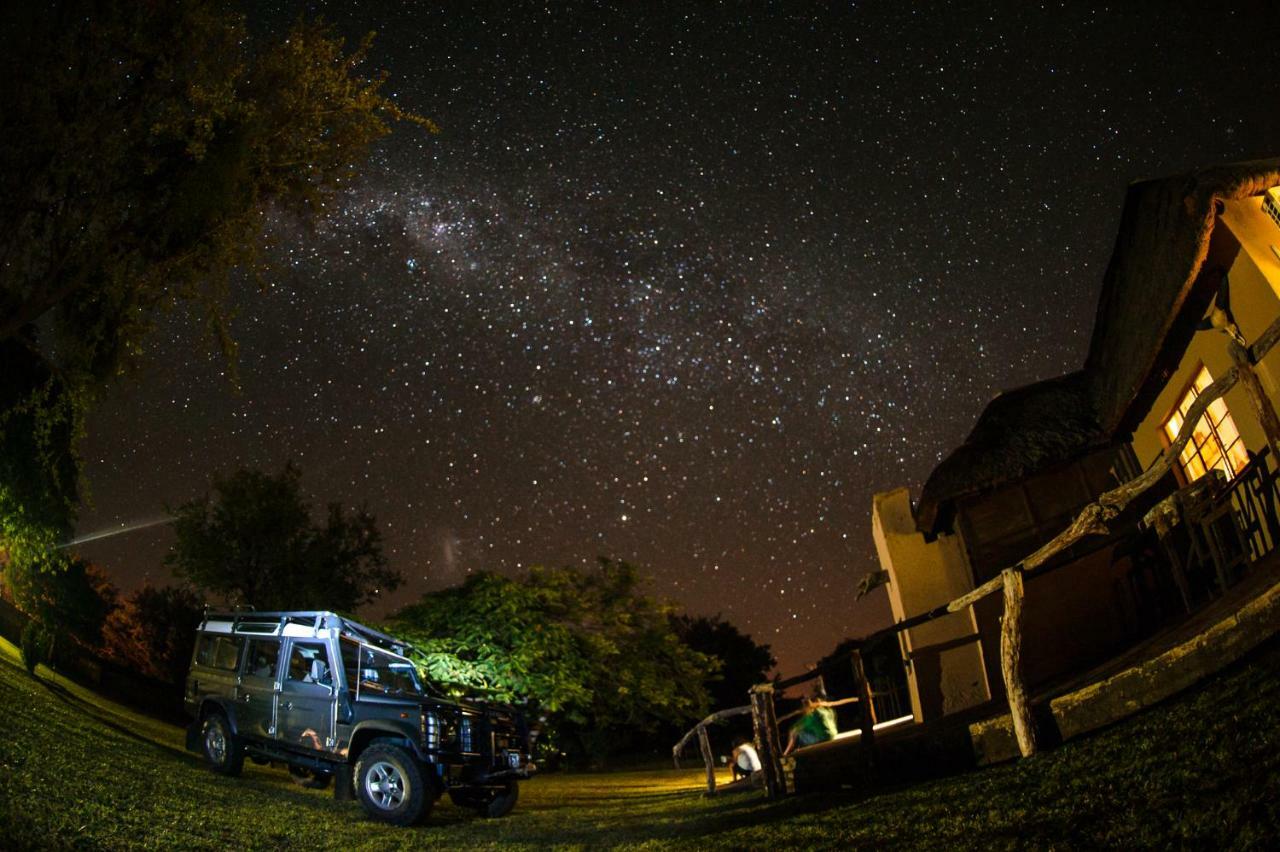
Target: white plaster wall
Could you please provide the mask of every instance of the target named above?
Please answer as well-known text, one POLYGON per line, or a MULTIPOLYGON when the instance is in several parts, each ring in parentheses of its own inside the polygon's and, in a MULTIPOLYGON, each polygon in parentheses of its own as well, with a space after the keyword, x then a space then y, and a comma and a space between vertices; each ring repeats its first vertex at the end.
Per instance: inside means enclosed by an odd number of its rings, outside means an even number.
MULTIPOLYGON (((972 575, 959 535, 944 535, 929 543, 917 532, 908 489, 902 488, 873 497, 873 535, 882 568, 889 573, 888 595, 895 622, 946 603, 973 588, 972 575)), ((906 661, 913 713, 918 722, 953 713, 989 700, 990 695, 975 618, 970 607, 900 634, 906 661)))

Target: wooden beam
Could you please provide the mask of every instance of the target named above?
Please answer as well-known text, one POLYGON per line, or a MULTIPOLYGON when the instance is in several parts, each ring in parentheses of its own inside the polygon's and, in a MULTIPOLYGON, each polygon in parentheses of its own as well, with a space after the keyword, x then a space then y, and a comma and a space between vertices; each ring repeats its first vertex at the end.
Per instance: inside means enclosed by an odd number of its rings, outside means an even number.
POLYGON ((1001 667, 1011 714, 1015 736, 1022 756, 1028 757, 1036 753, 1037 747, 1034 725, 1021 673, 1022 625, 1024 592, 1023 573, 1019 565, 1002 571, 1004 608, 1001 630, 1001 667))
POLYGON ((749 714, 752 710, 750 704, 715 712, 707 716, 687 732, 673 748, 673 758, 676 770, 680 768, 679 757, 690 740, 697 734, 698 728, 735 716, 749 714))
POLYGON ((874 728, 875 721, 872 694, 860 651, 856 649, 852 653, 851 660, 855 684, 859 694, 861 748, 864 764, 868 767, 874 766, 875 761, 874 728))
POLYGON ((713 794, 716 788, 715 767, 714 758, 710 744, 706 726, 701 724, 697 727, 700 749, 706 769, 708 794, 713 794))
POLYGON ((1251 361, 1249 352, 1236 340, 1228 338, 1227 343, 1228 352, 1239 373, 1240 384, 1244 387, 1251 406, 1261 425, 1274 458, 1280 460, 1280 421, 1273 406, 1267 397, 1260 380, 1251 361))
POLYGON ((753 687, 751 691, 751 702, 753 725, 756 743, 764 774, 766 794, 768 798, 779 798, 786 794, 786 785, 781 762, 781 747, 775 715, 773 683, 765 683, 753 687))
MULTIPOLYGON (((832 701, 833 700, 822 700, 822 705, 828 707, 835 707, 858 703, 861 699, 855 696, 832 701)), ((802 715, 805 711, 801 708, 776 718, 779 725, 784 722, 792 718, 802 715)))
POLYGON ((1267 329, 1263 331, 1249 348, 1248 352, 1250 364, 1258 364, 1280 340, 1280 318, 1271 323, 1267 329))

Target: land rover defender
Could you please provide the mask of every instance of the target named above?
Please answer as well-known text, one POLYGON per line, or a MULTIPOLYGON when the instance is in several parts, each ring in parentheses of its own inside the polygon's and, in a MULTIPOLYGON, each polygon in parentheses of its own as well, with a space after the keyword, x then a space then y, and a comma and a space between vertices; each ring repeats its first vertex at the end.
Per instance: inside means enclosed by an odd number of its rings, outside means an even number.
POLYGON ((185 707, 194 719, 187 732, 187 749, 202 754, 214 772, 238 776, 245 760, 286 766, 297 783, 319 789, 333 783, 337 798, 358 798, 370 816, 399 826, 421 821, 446 791, 455 804, 497 818, 515 807, 520 781, 537 769, 529 758, 533 738, 522 714, 510 706, 477 701, 451 701, 431 694, 420 679, 407 643, 328 611, 208 613, 200 625, 191 668, 185 684, 185 707))

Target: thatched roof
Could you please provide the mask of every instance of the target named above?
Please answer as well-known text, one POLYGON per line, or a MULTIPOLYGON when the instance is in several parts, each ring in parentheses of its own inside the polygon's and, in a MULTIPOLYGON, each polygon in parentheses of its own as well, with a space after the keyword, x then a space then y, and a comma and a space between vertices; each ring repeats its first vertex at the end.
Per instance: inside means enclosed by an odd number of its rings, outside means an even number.
MULTIPOLYGON (((1134 183, 1128 191, 1115 247, 1105 275, 1086 368, 1101 424, 1110 431, 1135 425, 1127 415, 1141 399, 1146 380, 1155 373, 1162 350, 1180 357, 1195 329, 1189 324, 1175 328, 1206 258, 1220 202, 1255 195, 1280 184, 1280 159, 1269 159, 1208 168, 1177 177, 1134 183)), ((1154 399, 1146 399, 1139 420, 1154 399)), ((1196 306, 1201 314, 1208 303, 1196 306)))
POLYGON ((1085 373, 1081 371, 1008 391, 995 398, 983 412, 965 442, 934 469, 922 491, 917 518, 918 528, 933 530, 944 503, 1026 477, 1055 463, 1077 457, 1106 444, 1106 435, 1099 427, 1090 397, 1085 373))
POLYGON ((917 515, 918 528, 931 532, 948 504, 959 498, 1020 479, 1125 437, 1150 406, 1164 381, 1161 372, 1171 358, 1176 365, 1211 294, 1192 290, 1207 256, 1220 201, 1256 195, 1280 183, 1280 158, 1207 168, 1175 177, 1134 183, 1128 190, 1113 254, 1105 274, 1089 353, 1083 370, 1002 394, 990 404, 965 442, 933 470, 923 489, 917 515))

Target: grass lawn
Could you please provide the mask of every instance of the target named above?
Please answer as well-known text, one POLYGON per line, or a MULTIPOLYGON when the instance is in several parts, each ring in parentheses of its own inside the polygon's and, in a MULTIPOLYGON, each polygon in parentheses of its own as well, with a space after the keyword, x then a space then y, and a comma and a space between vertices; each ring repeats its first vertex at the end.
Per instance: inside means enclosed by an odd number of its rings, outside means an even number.
POLYGON ((182 749, 182 730, 121 709, 41 668, 34 680, 21 669, 12 645, 0 644, 0 848, 328 848, 359 849, 585 846, 667 847, 905 847, 954 848, 1144 846, 1273 848, 1280 825, 1280 643, 1277 637, 1245 661, 1195 690, 1107 731, 1028 760, 858 799, 849 794, 808 795, 770 804, 755 794, 706 799, 701 796, 702 770, 547 775, 523 784, 517 811, 501 820, 482 820, 441 800, 426 826, 398 830, 368 820, 356 802, 335 802, 329 792, 297 789, 282 771, 250 765, 238 780, 215 776, 182 749))

